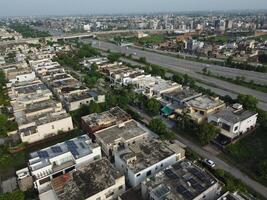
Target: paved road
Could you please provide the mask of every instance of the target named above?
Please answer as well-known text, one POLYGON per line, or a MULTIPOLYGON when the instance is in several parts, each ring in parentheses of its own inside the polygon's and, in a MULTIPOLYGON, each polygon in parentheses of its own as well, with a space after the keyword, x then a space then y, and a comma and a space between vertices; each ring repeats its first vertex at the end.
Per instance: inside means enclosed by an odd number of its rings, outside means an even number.
MULTIPOLYGON (((96 41, 92 43, 95 48, 99 48, 105 50, 110 49, 111 51, 124 53, 129 54, 135 54, 134 57, 137 58, 141 57, 145 57, 149 63, 160 65, 163 67, 182 73, 188 74, 190 76, 200 81, 206 85, 210 86, 214 88, 218 88, 234 94, 249 94, 254 96, 262 102, 258 105, 262 109, 267 110, 267 94, 262 92, 257 91, 241 86, 217 79, 212 77, 208 77, 197 73, 189 67, 191 65, 186 62, 181 68, 181 60, 169 56, 158 54, 153 52, 149 52, 133 48, 127 48, 123 47, 123 48, 107 42, 100 42, 96 41)), ((223 68, 228 70, 230 68, 223 68)))
MULTIPOLYGON (((197 72, 202 72, 202 69, 206 67, 214 74, 216 75, 228 77, 232 78, 236 78, 238 76, 242 76, 246 77, 246 81, 248 81, 252 80, 256 83, 263 84, 263 85, 267 84, 267 73, 256 72, 254 71, 242 70, 233 68, 225 67, 219 65, 200 63, 202 62, 197 62, 184 59, 178 59, 181 61, 181 65, 184 64, 189 65, 191 69, 195 70, 197 72)), ((146 48, 146 50, 150 51, 167 55, 170 54, 174 56, 180 55, 181 56, 190 56, 193 58, 197 58, 197 56, 196 56, 185 54, 170 52, 168 52, 146 48)), ((210 60, 204 57, 201 57, 201 59, 206 59, 207 61, 213 61, 211 60, 223 62, 223 60, 211 58, 210 60)), ((138 49, 142 49, 141 47, 135 46, 134 47, 138 49)), ((256 65, 256 63, 249 63, 252 65, 256 65)))
MULTIPOLYGON (((202 157, 207 158, 212 160, 216 163, 216 167, 224 170, 228 172, 236 178, 239 179, 247 185, 266 198, 267 198, 267 187, 263 186, 263 185, 256 181, 255 181, 245 174, 236 168, 230 165, 215 155, 207 151, 200 146, 194 143, 178 134, 176 134, 179 141, 197 153, 202 157)), ((130 107, 137 112, 148 121, 150 121, 152 117, 150 117, 140 110, 134 107, 130 107)), ((171 125, 168 122, 167 126, 170 128, 171 125)))
MULTIPOLYGON (((204 88, 209 89, 215 93, 219 95, 225 96, 227 95, 233 98, 234 99, 236 99, 238 95, 238 93, 228 92, 230 91, 225 90, 215 87, 214 87, 207 85, 197 82, 196 81, 196 85, 200 86, 204 88)), ((267 111, 267 103, 261 102, 261 100, 258 104, 258 107, 262 109, 263 110, 267 111)))
POLYGON ((202 72, 202 69, 207 67, 213 74, 226 77, 234 78, 238 76, 243 76, 245 77, 247 81, 253 80, 256 83, 267 85, 267 73, 263 73, 238 69, 214 65, 191 61, 182 59, 180 59, 170 56, 157 53, 155 52, 161 52, 162 54, 162 51, 158 51, 154 52, 150 51, 145 51, 139 48, 133 47, 122 47, 109 43, 101 41, 99 46, 98 45, 99 43, 95 43, 95 45, 101 48, 104 48, 124 53, 131 54, 136 54, 137 57, 146 57, 148 61, 151 61, 151 63, 156 62, 159 64, 159 60, 161 64, 173 65, 181 70, 185 71, 198 72, 202 72))

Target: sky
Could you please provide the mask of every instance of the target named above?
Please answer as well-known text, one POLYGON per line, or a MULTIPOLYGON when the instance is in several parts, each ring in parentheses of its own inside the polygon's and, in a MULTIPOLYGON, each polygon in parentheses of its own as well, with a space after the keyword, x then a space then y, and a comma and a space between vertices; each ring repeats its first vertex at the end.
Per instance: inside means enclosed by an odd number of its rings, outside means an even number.
POLYGON ((52 15, 64 15, 87 14, 105 14, 128 13, 160 12, 190 11, 213 10, 225 10, 248 9, 267 9, 267 0, 0 0, 0 16, 9 16, 52 15))

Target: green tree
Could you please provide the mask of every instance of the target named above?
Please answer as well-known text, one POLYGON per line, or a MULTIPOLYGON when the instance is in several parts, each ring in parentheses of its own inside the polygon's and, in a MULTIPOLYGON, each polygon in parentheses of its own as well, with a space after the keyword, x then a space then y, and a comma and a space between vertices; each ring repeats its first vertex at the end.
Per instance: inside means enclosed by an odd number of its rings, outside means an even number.
POLYGON ((266 64, 267 62, 267 54, 265 53, 261 53, 258 55, 258 59, 260 63, 262 63, 266 64))
POLYGON ((202 69, 202 73, 205 74, 207 74, 208 70, 208 68, 206 67, 202 69))
POLYGON ((211 124, 207 123, 203 123, 205 124, 201 125, 199 131, 197 135, 199 140, 202 145, 205 145, 210 143, 220 132, 220 130, 216 127, 211 124))
POLYGON ((151 120, 149 124, 149 128, 160 136, 162 136, 166 134, 167 130, 166 124, 162 121, 163 120, 159 118, 155 118, 151 120))
POLYGON ((101 108, 100 108, 99 104, 93 101, 91 101, 89 105, 89 112, 92 113, 97 113, 101 112, 101 108))
POLYGON ((192 121, 190 115, 189 116, 188 112, 182 112, 182 114, 181 115, 177 117, 177 127, 180 129, 185 130, 192 127, 192 125, 191 127, 192 121))
POLYGON ((80 58, 91 57, 100 55, 100 52, 96 49, 91 46, 92 45, 87 44, 86 45, 82 45, 78 51, 78 57, 80 58))
POLYGON ((140 62, 146 64, 147 62, 146 58, 144 57, 140 57, 139 60, 140 62))
POLYGON ((95 63, 94 62, 91 66, 91 70, 95 72, 98 70, 98 65, 95 63))
POLYGON ((156 99, 152 98, 148 100, 146 105, 147 109, 151 114, 155 115, 159 114, 160 109, 161 105, 156 99))
POLYGON ((15 191, 11 193, 1 194, 0 196, 0 200, 24 200, 25 198, 25 196, 23 192, 18 190, 16 191, 15 191))
POLYGON ((121 55, 118 53, 111 53, 106 57, 108 58, 110 62, 115 62, 119 61, 121 55))
POLYGON ((229 56, 226 61, 226 62, 227 65, 231 65, 233 61, 233 57, 231 56, 229 56))
POLYGON ((257 98, 251 95, 249 95, 239 94, 237 98, 238 102, 241 104, 247 109, 255 111, 257 109, 257 105, 259 101, 258 100, 257 98))
POLYGON ((178 74, 174 74, 172 78, 173 81, 179 83, 179 84, 183 84, 183 80, 184 80, 182 75, 178 74))
POLYGON ((258 165, 258 171, 260 175, 263 179, 267 180, 267 159, 260 161, 260 163, 258 165))
POLYGON ((7 132, 8 132, 7 128, 8 118, 6 115, 2 114, 0 114, 0 136, 6 136, 7 132))

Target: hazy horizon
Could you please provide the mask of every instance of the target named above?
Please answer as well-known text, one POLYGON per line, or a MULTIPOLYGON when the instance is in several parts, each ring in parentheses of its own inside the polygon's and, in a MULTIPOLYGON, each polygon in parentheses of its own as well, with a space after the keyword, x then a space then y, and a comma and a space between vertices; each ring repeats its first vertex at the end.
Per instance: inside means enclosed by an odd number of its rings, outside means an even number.
POLYGON ((126 3, 122 0, 0 0, 0 16, 30 16, 53 15, 80 15, 103 14, 113 14, 120 13, 124 14, 131 13, 166 12, 200 11, 231 10, 248 10, 254 9, 254 10, 267 8, 267 0, 257 0, 253 1, 249 0, 182 0, 139 0, 129 1, 126 3))

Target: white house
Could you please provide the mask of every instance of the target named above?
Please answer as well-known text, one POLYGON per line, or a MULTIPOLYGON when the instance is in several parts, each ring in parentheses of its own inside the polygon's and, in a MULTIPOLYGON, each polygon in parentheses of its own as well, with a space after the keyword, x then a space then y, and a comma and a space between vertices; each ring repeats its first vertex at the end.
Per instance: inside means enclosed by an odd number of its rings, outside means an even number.
POLYGON ((21 123, 17 120, 19 127, 19 131, 18 131, 21 138, 22 142, 33 143, 56 135, 60 133, 61 132, 67 132, 73 129, 73 124, 71 116, 63 110, 59 112, 50 113, 46 113, 40 116, 36 116, 28 117, 22 122, 21 123))
POLYGON ((9 82, 9 83, 13 84, 18 83, 30 81, 33 81, 36 77, 35 72, 29 70, 21 69, 17 69, 16 71, 12 71, 11 73, 11 71, 7 73, 7 78, 9 82))
POLYGON ((181 147, 176 144, 168 144, 156 139, 150 140, 145 140, 128 145, 125 149, 121 149, 121 150, 115 153, 115 164, 116 168, 126 175, 125 176, 127 183, 133 187, 137 186, 143 181, 147 178, 152 176, 158 172, 184 158, 185 151, 181 147))
MULTIPOLYGON (((83 135, 75 138, 49 147, 32 153, 30 154, 30 158, 28 164, 28 169, 30 174, 33 178, 34 182, 34 187, 41 193, 49 189, 50 184, 51 180, 62 175, 78 169, 89 163, 99 159, 102 157, 101 153, 101 149, 99 145, 92 143, 87 135, 83 135)), ((24 170, 22 175, 18 173, 18 179, 24 179, 25 170, 24 170)))
POLYGON ((208 117, 208 122, 212 123, 219 127, 221 130, 221 134, 231 139, 232 140, 247 132, 255 127, 256 125, 258 113, 252 111, 244 110, 241 104, 235 104, 231 107, 228 107, 225 109, 208 117))

